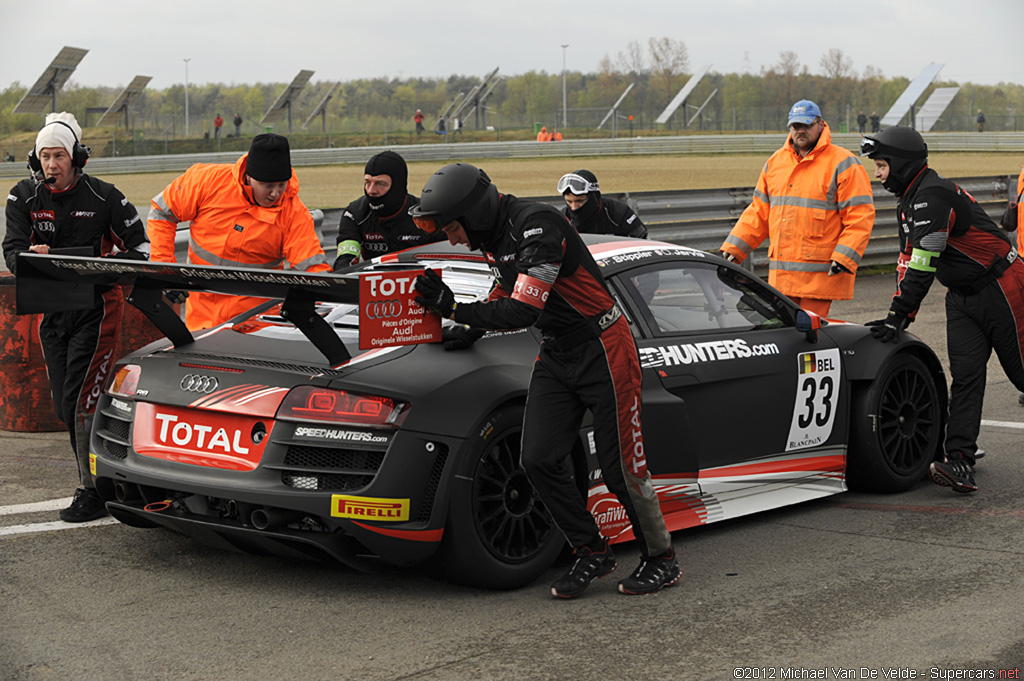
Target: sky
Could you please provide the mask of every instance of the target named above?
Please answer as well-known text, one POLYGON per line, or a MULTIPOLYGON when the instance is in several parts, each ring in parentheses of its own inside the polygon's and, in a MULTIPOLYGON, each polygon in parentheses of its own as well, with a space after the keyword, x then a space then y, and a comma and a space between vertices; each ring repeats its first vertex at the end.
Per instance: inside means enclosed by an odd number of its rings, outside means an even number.
POLYGON ((833 47, 844 51, 858 75, 870 65, 887 77, 914 77, 931 62, 944 64, 938 80, 981 84, 1024 83, 1024 0, 859 0, 797 3, 772 0, 459 0, 236 0, 230 1, 162 0, 0 0, 0 90, 16 82, 30 87, 64 45, 89 50, 70 79, 75 85, 124 87, 137 75, 152 76, 148 87, 162 89, 185 82, 187 67, 189 83, 289 83, 302 69, 313 70, 312 83, 367 78, 483 76, 497 67, 504 76, 534 71, 555 74, 567 71, 597 72, 605 55, 614 60, 634 40, 646 47, 649 38, 668 37, 686 43, 692 73, 708 66, 721 73, 756 73, 779 62, 781 51, 794 52, 811 73, 821 73, 820 58, 833 47))

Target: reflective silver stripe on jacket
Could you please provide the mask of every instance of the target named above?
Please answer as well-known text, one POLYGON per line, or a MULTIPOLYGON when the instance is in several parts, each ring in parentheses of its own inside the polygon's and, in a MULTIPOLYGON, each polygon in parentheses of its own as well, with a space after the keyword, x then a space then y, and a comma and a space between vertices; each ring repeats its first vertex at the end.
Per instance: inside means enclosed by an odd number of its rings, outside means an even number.
POLYGON ((152 208, 147 219, 165 220, 176 224, 182 221, 167 207, 163 195, 163 191, 158 194, 152 200, 157 207, 154 211, 152 208))
POLYGON ((731 234, 726 239, 726 243, 728 243, 739 248, 744 255, 748 255, 754 250, 749 244, 739 237, 731 234))
POLYGON ((842 244, 837 244, 834 250, 846 256, 859 265, 861 261, 861 254, 857 253, 854 249, 842 244))
POLYGON ((798 272, 820 272, 827 273, 832 265, 828 262, 824 263, 798 262, 771 260, 769 263, 769 270, 791 271, 798 272))
MULTIPOLYGON (((247 262, 234 261, 220 257, 209 251, 199 246, 194 239, 190 237, 189 243, 189 247, 191 251, 211 265, 225 265, 233 267, 273 269, 282 264, 285 261, 281 258, 263 263, 247 262)), ((193 262, 190 255, 188 259, 188 264, 203 264, 193 262)))

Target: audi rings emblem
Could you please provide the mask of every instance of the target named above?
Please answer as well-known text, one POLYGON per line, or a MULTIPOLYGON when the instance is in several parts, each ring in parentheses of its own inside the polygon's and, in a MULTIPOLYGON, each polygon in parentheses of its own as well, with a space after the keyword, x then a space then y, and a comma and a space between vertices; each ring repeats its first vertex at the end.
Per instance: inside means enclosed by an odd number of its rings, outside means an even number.
POLYGON ((180 384, 181 391, 192 392, 203 394, 208 394, 213 392, 218 388, 219 383, 216 377, 193 374, 188 374, 183 377, 180 384))
POLYGON ((367 319, 385 319, 398 317, 403 312, 403 307, 400 300, 395 299, 393 300, 374 301, 366 304, 364 308, 364 313, 367 319))

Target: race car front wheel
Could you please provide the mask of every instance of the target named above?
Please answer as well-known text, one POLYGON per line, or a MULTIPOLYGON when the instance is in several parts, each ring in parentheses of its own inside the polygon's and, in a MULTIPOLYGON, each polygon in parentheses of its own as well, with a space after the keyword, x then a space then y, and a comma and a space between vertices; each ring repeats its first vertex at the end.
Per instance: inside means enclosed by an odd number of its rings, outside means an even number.
POLYGON ((943 417, 940 395, 934 378, 922 361, 913 355, 903 353, 889 358, 875 380, 856 394, 852 411, 851 444, 847 462, 847 479, 851 488, 862 491, 893 492, 906 490, 923 478, 941 443, 943 417))
POLYGON ((507 405, 491 414, 468 440, 451 488, 448 518, 441 547, 434 559, 442 577, 457 583, 493 589, 511 589, 529 584, 542 574, 556 559, 565 542, 520 464, 520 447, 523 413, 522 405, 507 405))

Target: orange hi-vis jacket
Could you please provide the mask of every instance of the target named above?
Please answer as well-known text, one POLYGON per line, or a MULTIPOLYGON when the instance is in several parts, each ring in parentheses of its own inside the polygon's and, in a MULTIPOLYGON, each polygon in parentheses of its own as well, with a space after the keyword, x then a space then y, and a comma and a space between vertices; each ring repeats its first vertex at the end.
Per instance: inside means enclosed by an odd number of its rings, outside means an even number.
POLYGON ((751 201, 720 248, 741 262, 768 237, 769 241, 769 282, 789 297, 844 300, 853 298, 855 277, 845 273, 828 276, 833 259, 855 274, 870 238, 875 216, 871 183, 864 167, 850 151, 832 144, 830 130, 826 123, 815 148, 801 159, 790 140, 769 158, 761 173, 751 201))
MULTIPOLYGON (((196 164, 170 183, 163 191, 152 199, 148 223, 152 261, 175 262, 175 233, 179 222, 190 221, 188 264, 275 269, 281 269, 285 260, 295 269, 318 272, 331 270, 318 239, 310 212, 298 197, 299 183, 294 171, 281 200, 273 207, 262 207, 255 203, 251 187, 245 184, 246 153, 234 164, 196 164)), ((186 325, 192 330, 212 327, 264 302, 263 298, 192 292, 186 302, 186 325)))

